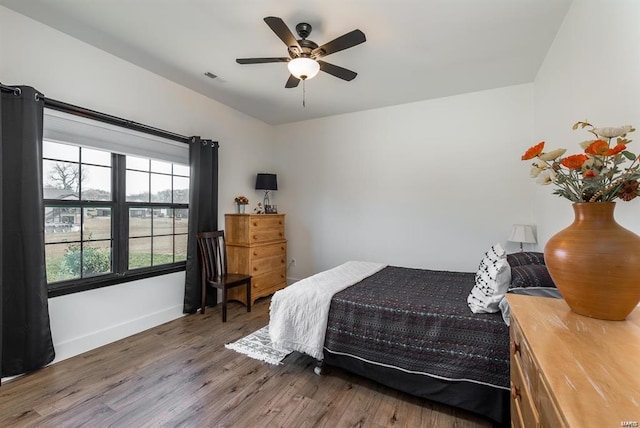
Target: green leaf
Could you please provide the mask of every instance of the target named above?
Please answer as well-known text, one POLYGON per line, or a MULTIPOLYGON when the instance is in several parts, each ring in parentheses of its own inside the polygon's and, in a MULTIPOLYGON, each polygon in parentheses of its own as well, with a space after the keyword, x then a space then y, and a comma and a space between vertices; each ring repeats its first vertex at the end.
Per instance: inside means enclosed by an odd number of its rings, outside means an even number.
POLYGON ((623 151, 622 153, 627 159, 632 160, 632 161, 636 159, 636 155, 635 155, 631 152, 627 151, 623 151))

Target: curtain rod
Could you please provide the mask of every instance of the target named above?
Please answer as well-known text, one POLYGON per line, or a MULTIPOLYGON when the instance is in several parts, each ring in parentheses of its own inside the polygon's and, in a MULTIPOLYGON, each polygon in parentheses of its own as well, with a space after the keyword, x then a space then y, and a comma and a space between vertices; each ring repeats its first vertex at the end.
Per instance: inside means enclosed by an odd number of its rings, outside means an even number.
MULTIPOLYGON (((74 105, 56 100, 43 96, 44 104, 45 107, 71 114, 134 130, 154 135, 171 140, 189 144, 192 140, 192 138, 139 123, 74 105)), ((12 92, 19 96, 19 87, 6 86, 0 83, 0 89, 12 92)))

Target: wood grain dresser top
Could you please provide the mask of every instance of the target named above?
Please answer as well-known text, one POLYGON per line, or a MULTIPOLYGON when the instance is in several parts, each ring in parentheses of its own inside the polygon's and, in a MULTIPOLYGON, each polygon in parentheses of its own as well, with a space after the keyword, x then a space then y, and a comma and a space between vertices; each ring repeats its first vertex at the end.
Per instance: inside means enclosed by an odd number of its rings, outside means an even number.
POLYGON ((530 296, 508 295, 512 316, 516 319, 547 384, 553 392, 557 407, 561 410, 570 426, 606 427, 637 426, 640 421, 640 308, 636 308, 624 321, 603 321, 572 313, 564 300, 530 296))

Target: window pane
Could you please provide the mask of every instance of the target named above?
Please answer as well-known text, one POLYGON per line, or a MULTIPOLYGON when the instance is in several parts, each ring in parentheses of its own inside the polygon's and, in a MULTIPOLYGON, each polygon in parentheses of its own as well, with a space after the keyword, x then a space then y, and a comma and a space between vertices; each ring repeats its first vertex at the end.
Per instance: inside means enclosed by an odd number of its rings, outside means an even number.
POLYGON ((173 164, 173 173, 174 175, 187 176, 187 178, 190 174, 190 167, 186 165, 173 164))
POLYGON ((79 162, 79 147, 63 144, 55 143, 51 141, 43 140, 43 158, 47 158, 64 161, 79 162))
POLYGON ((151 266, 151 238, 131 238, 129 241, 129 269, 133 269, 151 266))
POLYGON ((55 282, 77 278, 79 278, 79 270, 76 275, 75 275, 67 269, 65 255, 69 244, 55 244, 51 245, 45 245, 46 268, 47 280, 48 283, 55 282))
POLYGON ((97 200, 106 201, 111 200, 111 168, 107 167, 93 166, 89 166, 83 165, 81 170, 82 176, 82 190, 81 199, 94 201, 97 200))
POLYGON ((160 237, 155 237, 153 240, 153 265, 155 266, 169 263, 173 263, 173 236, 164 236, 160 237))
POLYGON ((173 203, 183 203, 188 204, 189 200, 189 178, 185 177, 179 177, 173 176, 173 190, 174 188, 173 197, 173 203))
POLYGON ((176 234, 181 233, 188 233, 188 209, 175 209, 174 224, 176 234))
POLYGON ((79 176, 80 169, 77 163, 60 162, 45 160, 43 162, 43 187, 45 199, 53 199, 78 200, 79 176))
POLYGON ((129 209, 129 236, 132 237, 151 236, 151 222, 150 209, 142 207, 135 207, 129 209))
POLYGON ((149 174, 147 173, 126 170, 126 201, 131 202, 149 202, 149 174))
POLYGON ((172 194, 171 189, 171 176, 169 175, 151 174, 151 202, 167 202, 171 203, 172 194))
POLYGON ((161 173, 171 174, 172 172, 171 163, 163 162, 159 161, 151 160, 151 170, 152 172, 161 173))
POLYGON ((70 207, 56 207, 45 206, 45 243, 78 241, 81 239, 80 232, 80 208, 70 207))
POLYGON ((103 151, 85 148, 82 148, 82 164, 90 164, 101 165, 111 167, 111 153, 103 151))
POLYGON ((167 215, 173 210, 166 208, 154 208, 153 213, 153 236, 162 235, 169 235, 173 234, 173 219, 167 215))
POLYGON ((174 239, 175 245, 175 262, 181 261, 185 261, 187 257, 187 236, 189 236, 185 234, 183 235, 175 235, 174 239))
POLYGON ((111 264, 112 266, 111 241, 98 241, 96 242, 85 243, 83 247, 83 264, 82 268, 83 272, 83 277, 90 277, 109 273, 112 271, 111 264))
POLYGON ((90 207, 84 209, 84 240, 99 240, 106 239, 108 240, 112 238, 111 225, 111 208, 105 207, 90 207))
POLYGON ((149 171, 149 167, 150 161, 149 159, 140 158, 132 156, 126 156, 126 169, 133 169, 143 171, 149 171))

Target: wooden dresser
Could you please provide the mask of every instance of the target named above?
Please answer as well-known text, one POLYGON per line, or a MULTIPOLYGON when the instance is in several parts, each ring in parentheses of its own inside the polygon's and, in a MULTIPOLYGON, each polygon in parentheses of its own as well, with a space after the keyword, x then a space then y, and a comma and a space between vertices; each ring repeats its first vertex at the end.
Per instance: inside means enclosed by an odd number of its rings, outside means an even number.
POLYGON ((640 427, 640 308, 636 308, 624 321, 602 321, 578 315, 570 311, 564 300, 516 295, 508 295, 511 312, 511 426, 516 427, 640 427))
MULTIPOLYGON (((225 214, 225 231, 229 273, 246 273, 252 275, 251 303, 261 297, 269 295, 286 286, 286 272, 287 264, 285 230, 285 214, 225 214)), ((237 288, 229 290, 228 299, 241 301, 246 305, 246 296, 243 289, 237 288)))

